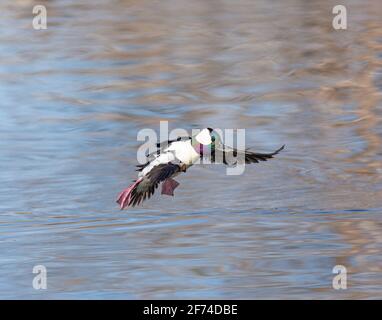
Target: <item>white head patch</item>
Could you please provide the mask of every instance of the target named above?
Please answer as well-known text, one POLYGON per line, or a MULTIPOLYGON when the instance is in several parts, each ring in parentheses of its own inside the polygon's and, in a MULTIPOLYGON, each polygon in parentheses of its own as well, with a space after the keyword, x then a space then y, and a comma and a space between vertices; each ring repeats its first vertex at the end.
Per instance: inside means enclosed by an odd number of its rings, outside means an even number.
POLYGON ((195 138, 200 144, 207 145, 211 144, 212 140, 211 139, 210 133, 208 129, 203 129, 200 133, 195 136, 195 138))

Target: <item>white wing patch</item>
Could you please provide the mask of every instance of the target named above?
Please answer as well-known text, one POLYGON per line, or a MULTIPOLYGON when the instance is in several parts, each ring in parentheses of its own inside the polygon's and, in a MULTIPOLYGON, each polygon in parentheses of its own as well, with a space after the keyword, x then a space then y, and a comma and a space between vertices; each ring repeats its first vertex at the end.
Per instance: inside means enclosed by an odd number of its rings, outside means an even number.
POLYGON ((189 166, 196 162, 200 156, 195 150, 192 146, 191 139, 187 141, 177 141, 172 143, 165 149, 163 151, 160 155, 156 155, 154 159, 138 174, 138 177, 143 177, 149 173, 154 167, 160 164, 166 164, 173 161, 179 161, 189 166))
POLYGON ((191 141, 192 140, 187 140, 189 141, 181 141, 172 143, 165 151, 173 151, 175 154, 176 158, 180 161, 185 164, 190 165, 197 161, 198 160, 200 156, 195 150, 192 146, 191 141))

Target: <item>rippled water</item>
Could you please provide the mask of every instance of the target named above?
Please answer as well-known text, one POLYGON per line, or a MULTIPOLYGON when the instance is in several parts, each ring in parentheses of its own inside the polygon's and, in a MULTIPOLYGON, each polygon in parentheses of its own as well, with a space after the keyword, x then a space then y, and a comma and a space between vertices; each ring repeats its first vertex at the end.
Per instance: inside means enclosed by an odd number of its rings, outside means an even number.
POLYGON ((348 31, 334 31, 331 26, 333 1, 225 1, 116 1, 87 0, 37 1, 1 1, 0 38, 0 213, 0 298, 282 298, 382 298, 382 125, 382 6, 380 1, 347 1, 348 31), (226 176, 223 168, 196 166, 179 179, 180 185, 174 198, 156 196, 141 207, 121 212, 115 202, 116 196, 135 176, 136 151, 140 144, 135 137, 141 128, 159 129, 159 120, 170 120, 170 128, 246 128, 247 145, 262 151, 270 151, 285 143, 287 148, 277 159, 247 168, 244 176, 226 176), (339 263, 348 268, 348 290, 339 291, 332 289, 332 268, 339 263), (46 4, 48 12, 48 30, 32 29, 32 6, 46 4), (32 288, 33 266, 42 264, 48 269, 48 289, 37 291, 32 288))

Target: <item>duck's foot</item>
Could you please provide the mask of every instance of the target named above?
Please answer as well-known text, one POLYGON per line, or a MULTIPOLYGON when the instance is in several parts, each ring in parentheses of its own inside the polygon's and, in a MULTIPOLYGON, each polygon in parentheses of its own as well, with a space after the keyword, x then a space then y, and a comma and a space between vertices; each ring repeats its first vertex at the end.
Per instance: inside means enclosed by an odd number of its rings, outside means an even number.
POLYGON ((171 178, 167 178, 162 184, 162 187, 161 194, 165 194, 170 196, 174 196, 174 192, 175 188, 180 184, 178 182, 171 178))
POLYGON ((130 205, 131 197, 131 193, 142 180, 142 178, 137 179, 134 183, 124 190, 122 191, 118 197, 117 202, 120 206, 121 210, 130 205))

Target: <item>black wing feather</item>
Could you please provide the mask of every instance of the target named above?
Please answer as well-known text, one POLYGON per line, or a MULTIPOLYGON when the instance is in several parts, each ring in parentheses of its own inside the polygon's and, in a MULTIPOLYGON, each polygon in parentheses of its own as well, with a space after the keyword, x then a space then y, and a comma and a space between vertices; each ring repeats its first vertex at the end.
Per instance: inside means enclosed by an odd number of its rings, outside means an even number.
POLYGON ((237 158, 239 155, 239 159, 245 159, 245 163, 247 164, 254 163, 258 163, 261 161, 266 161, 269 159, 273 158, 273 156, 277 154, 282 150, 284 149, 285 145, 284 145, 272 153, 257 153, 249 151, 250 150, 241 151, 234 148, 223 146, 223 149, 220 151, 223 151, 223 163, 227 165, 229 165, 228 161, 227 163, 227 158, 231 159, 233 158, 237 158))
POLYGON ((260 161, 266 161, 269 159, 273 158, 273 156, 277 154, 282 150, 284 149, 285 145, 284 145, 272 153, 256 153, 245 150, 245 161, 247 164, 250 163, 257 163, 260 161))
POLYGON ((180 171, 180 166, 176 164, 170 163, 165 164, 160 164, 152 169, 142 180, 132 192, 131 197, 131 207, 137 205, 144 201, 146 198, 148 199, 153 195, 159 184, 176 173, 180 171))

